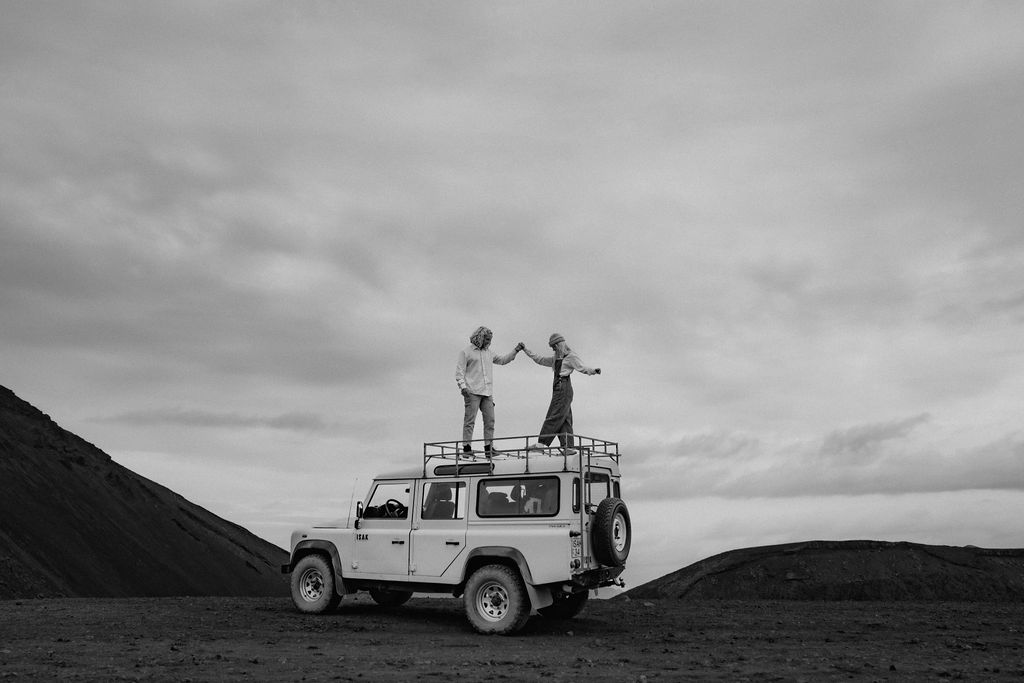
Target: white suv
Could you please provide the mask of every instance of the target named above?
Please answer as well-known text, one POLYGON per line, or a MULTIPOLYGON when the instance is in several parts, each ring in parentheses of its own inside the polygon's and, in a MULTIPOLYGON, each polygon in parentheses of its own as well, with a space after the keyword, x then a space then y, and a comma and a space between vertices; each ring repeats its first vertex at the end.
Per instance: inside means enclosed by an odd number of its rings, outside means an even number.
POLYGON ((572 618, 584 607, 591 589, 624 584, 620 578, 630 549, 631 531, 629 512, 621 498, 618 444, 577 435, 575 449, 526 450, 526 436, 494 440, 498 451, 490 457, 462 452, 459 442, 424 443, 422 468, 379 476, 370 487, 366 501, 357 503, 354 524, 303 529, 292 532, 290 561, 281 571, 291 574, 291 592, 296 607, 303 612, 322 613, 335 608, 343 596, 365 590, 381 605, 398 606, 415 593, 463 595, 467 619, 479 633, 508 634, 520 630, 534 611, 548 618, 572 618))

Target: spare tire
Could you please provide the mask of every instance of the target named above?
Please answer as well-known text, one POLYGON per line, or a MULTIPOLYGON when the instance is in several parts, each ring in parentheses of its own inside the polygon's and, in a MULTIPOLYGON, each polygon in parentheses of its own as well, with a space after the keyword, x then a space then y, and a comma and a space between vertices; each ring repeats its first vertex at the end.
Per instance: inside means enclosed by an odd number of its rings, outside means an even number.
POLYGON ((629 553, 631 541, 631 526, 629 514, 625 504, 620 498, 606 498, 600 503, 594 516, 591 537, 591 542, 593 555, 601 564, 615 567, 624 566, 629 553))

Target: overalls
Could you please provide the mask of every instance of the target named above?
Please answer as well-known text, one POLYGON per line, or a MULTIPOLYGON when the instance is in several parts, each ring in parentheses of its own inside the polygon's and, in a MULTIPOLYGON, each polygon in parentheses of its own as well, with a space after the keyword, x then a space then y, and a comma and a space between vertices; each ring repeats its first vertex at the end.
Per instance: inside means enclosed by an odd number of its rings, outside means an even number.
POLYGON ((570 376, 561 377, 562 359, 558 358, 553 365, 554 371, 552 397, 544 422, 540 430, 539 442, 549 446, 556 434, 562 447, 569 448, 573 447, 573 422, 571 406, 573 398, 573 391, 570 376))

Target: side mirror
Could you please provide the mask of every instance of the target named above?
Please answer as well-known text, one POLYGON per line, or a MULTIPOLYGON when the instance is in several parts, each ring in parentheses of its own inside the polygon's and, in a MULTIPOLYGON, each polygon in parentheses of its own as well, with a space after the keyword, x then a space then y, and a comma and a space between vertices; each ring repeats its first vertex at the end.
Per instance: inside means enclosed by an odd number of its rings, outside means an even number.
POLYGON ((363 515, 364 510, 362 501, 358 501, 356 505, 354 526, 355 530, 360 528, 360 521, 363 515))

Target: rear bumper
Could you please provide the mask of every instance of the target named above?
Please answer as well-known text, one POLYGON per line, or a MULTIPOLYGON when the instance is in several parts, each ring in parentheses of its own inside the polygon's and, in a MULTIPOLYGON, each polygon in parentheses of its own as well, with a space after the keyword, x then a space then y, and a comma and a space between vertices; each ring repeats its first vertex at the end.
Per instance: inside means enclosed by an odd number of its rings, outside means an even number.
POLYGON ((596 569, 590 570, 573 575, 572 580, 573 584, 581 588, 590 589, 611 586, 619 576, 624 571, 625 567, 603 567, 596 569))

